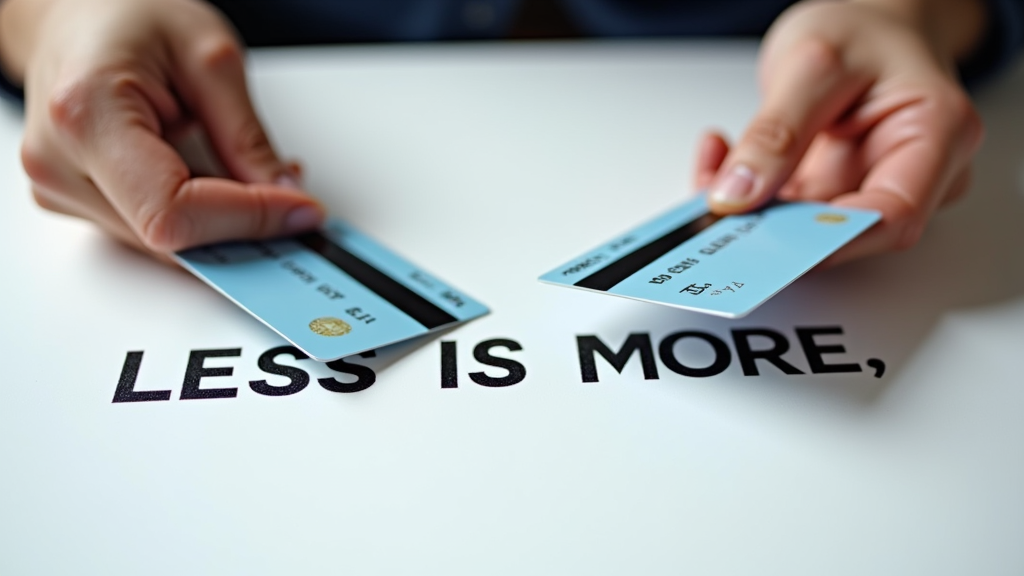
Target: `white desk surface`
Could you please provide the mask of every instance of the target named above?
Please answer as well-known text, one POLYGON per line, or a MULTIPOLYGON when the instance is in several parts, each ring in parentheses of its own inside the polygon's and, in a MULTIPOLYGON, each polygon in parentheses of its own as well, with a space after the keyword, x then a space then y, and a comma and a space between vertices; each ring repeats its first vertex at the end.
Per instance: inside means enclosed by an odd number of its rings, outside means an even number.
MULTIPOLYGON (((0 332, 0 574, 553 574, 1018 575, 1024 573, 1024 117, 1024 67, 977 95, 989 131, 969 198, 938 216, 916 249, 806 276, 748 318, 732 321, 539 284, 538 274, 679 201, 688 193, 695 140, 704 126, 717 125, 736 135, 755 109, 755 44, 660 42, 362 47, 256 52, 251 67, 254 94, 279 148, 306 161, 309 187, 337 214, 491 306, 492 314, 442 335, 359 361, 376 371, 377 383, 354 395, 329 392, 314 381, 336 373, 307 361, 289 362, 314 374, 311 386, 292 396, 264 397, 249 389, 249 380, 289 381, 260 371, 257 358, 284 341, 200 282, 110 242, 85 223, 46 213, 32 204, 17 153, 22 125, 17 112, 0 112, 0 236, 4 254, 0 332), (659 379, 644 380, 637 356, 619 374, 599 356, 597 383, 582 383, 575 336, 590 334, 617 349, 630 332, 648 333, 654 345, 679 330, 702 330, 729 342, 734 328, 771 328, 793 344, 783 358, 807 373, 795 328, 839 325, 844 335, 821 340, 846 347, 829 362, 885 361, 886 373, 786 375, 762 360, 758 376, 745 376, 735 356, 725 373, 706 379, 680 377, 658 360, 659 379), (202 387, 237 387, 234 399, 178 400, 190 350, 242 348, 240 357, 207 359, 206 366, 233 367, 233 375, 202 379, 202 387), (493 337, 514 339, 522 351, 493 350, 526 366, 526 380, 502 389, 473 384, 468 372, 506 373, 475 362, 472 347, 493 337), (135 390, 171 390, 168 402, 111 403, 128 351, 145 351, 135 390), (440 388, 440 341, 458 342, 459 389, 440 388)), ((694 366, 709 362, 708 348, 691 341, 677 346, 678 357, 694 366)))

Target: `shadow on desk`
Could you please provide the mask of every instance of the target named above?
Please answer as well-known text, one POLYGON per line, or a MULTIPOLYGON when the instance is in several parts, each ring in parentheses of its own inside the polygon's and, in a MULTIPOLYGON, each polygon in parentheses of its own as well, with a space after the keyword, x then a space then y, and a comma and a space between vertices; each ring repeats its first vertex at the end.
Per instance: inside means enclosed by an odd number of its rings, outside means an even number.
MULTIPOLYGON (((1010 314, 1010 307, 1019 310, 1024 296, 1024 116, 1019 105, 1019 94, 1024 93, 1024 67, 976 98, 987 128, 985 143, 976 160, 972 190, 962 201, 936 215, 919 244, 906 252, 879 256, 829 270, 811 272, 744 319, 726 320, 683 311, 648 306, 622 323, 649 330, 653 339, 679 330, 703 330, 727 340, 732 329, 768 328, 786 335, 791 346, 785 357, 806 371, 795 327, 839 326, 843 336, 823 339, 823 343, 844 345, 847 354, 830 356, 832 362, 863 362, 872 357, 883 358, 887 369, 881 378, 872 377, 870 367, 857 374, 786 375, 765 361, 758 377, 744 377, 736 363, 728 369, 732 380, 707 379, 711 385, 727 384, 787 391, 800 396, 819 396, 825 403, 838 403, 855 410, 875 406, 912 363, 933 358, 956 362, 957 340, 933 346, 927 355, 920 353, 925 343, 937 335, 943 322, 970 316, 972 329, 980 329, 985 343, 1014 334, 1022 342, 1019 312, 1010 314)), ((752 341, 753 347, 772 347, 769 341, 752 341)), ((1007 378, 1009 374, 986 374, 990 377, 1007 378)), ((694 367, 708 363, 696 357, 694 367)), ((997 348, 1013 347, 999 340, 997 348)))

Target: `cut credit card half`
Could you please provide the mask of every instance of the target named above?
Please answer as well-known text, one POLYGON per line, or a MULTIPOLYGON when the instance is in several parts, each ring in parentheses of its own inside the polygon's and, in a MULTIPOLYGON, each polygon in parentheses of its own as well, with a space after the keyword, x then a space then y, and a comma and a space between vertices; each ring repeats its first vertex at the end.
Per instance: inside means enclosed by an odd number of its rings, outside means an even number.
POLYGON ((268 326, 316 361, 331 361, 418 336, 484 315, 489 310, 482 304, 425 272, 341 221, 331 220, 322 231, 284 239, 233 242, 195 248, 177 253, 174 257, 180 264, 268 326))
POLYGON ((808 202, 774 203, 756 212, 722 217, 710 213, 705 197, 701 195, 613 240, 558 267, 538 278, 543 282, 636 299, 729 318, 745 316, 824 259, 874 225, 882 216, 877 212, 808 202))

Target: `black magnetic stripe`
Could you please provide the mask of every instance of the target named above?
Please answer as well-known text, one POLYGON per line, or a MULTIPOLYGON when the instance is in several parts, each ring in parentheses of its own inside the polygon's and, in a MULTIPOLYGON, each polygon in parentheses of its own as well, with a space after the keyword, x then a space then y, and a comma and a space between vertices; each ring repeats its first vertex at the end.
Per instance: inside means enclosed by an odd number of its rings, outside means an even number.
POLYGON ((355 255, 334 243, 320 233, 314 232, 299 236, 297 240, 335 265, 341 270, 418 322, 428 329, 456 322, 456 318, 444 310, 355 255))
POLYGON ((578 281, 574 285, 579 287, 597 290, 606 291, 652 262, 670 250, 683 243, 721 219, 721 216, 708 213, 667 233, 638 248, 609 265, 578 281))

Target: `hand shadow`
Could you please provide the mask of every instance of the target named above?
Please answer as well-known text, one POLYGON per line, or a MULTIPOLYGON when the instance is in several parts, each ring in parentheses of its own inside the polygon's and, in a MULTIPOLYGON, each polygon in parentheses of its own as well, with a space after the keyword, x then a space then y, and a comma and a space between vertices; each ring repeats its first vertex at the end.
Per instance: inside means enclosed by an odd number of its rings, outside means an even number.
MULTIPOLYGON (((679 330, 704 330, 729 342, 731 329, 768 328, 784 334, 792 345, 783 357, 808 375, 786 375, 766 361, 758 360, 759 378, 744 378, 735 358, 725 374, 739 376, 743 385, 795 391, 810 390, 855 408, 874 405, 894 383, 943 320, 951 316, 995 316, 1024 298, 1024 118, 1018 98, 1024 91, 1024 65, 975 98, 987 129, 985 144, 975 160, 973 189, 962 201, 936 214, 919 244, 907 252, 887 254, 824 271, 812 271, 743 319, 729 320, 645 304, 626 324, 609 319, 608 332, 617 334, 616 324, 649 329, 655 346, 660 337, 679 330), (821 339, 823 343, 842 343, 847 354, 830 357, 829 362, 859 362, 863 373, 810 375, 793 328, 803 326, 840 326, 845 334, 821 339), (864 363, 870 358, 881 358, 887 367, 883 377, 874 378, 875 370, 864 363)), ((693 343, 677 348, 680 360, 698 366, 708 364, 707 346, 693 343)), ((618 346, 622 341, 618 335, 607 338, 609 345, 618 346)), ((769 342, 750 340, 754 347, 770 347, 769 342)), ((946 356, 941 361, 957 361, 946 356)))

